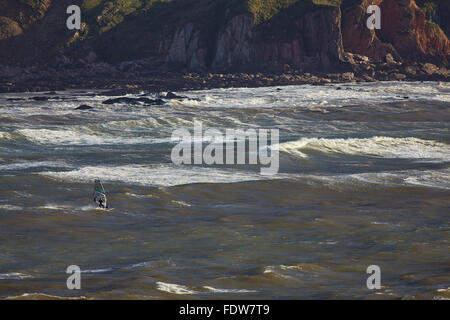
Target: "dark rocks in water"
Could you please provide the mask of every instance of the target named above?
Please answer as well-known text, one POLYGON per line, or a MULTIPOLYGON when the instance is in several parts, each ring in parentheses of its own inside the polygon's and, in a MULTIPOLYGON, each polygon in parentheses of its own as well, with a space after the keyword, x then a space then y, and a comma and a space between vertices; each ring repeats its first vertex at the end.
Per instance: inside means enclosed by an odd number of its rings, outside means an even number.
POLYGON ((35 96, 37 97, 32 97, 31 100, 38 101, 47 101, 51 98, 44 96, 35 96))
POLYGON ((42 101, 56 100, 67 101, 74 101, 78 100, 75 98, 67 97, 63 97, 55 96, 57 97, 40 96, 37 96, 30 98, 31 100, 43 102, 42 101))
POLYGON ((118 103, 133 104, 138 104, 136 100, 132 98, 128 98, 122 97, 120 98, 109 99, 102 102, 102 104, 104 104, 109 105, 118 103))
POLYGON ((165 101, 161 99, 152 99, 141 97, 142 98, 137 98, 119 97, 121 98, 109 99, 102 102, 102 103, 107 105, 116 104, 120 104, 139 105, 161 105, 165 104, 165 101))
POLYGON ((174 94, 175 93, 169 91, 165 96, 163 94, 162 98, 170 100, 175 99, 179 100, 188 99, 192 101, 202 101, 198 98, 190 98, 186 96, 181 96, 174 94))
POLYGON ((137 99, 133 98, 130 98, 123 97, 119 98, 109 99, 102 102, 102 104, 110 105, 113 104, 131 104, 133 105, 140 104, 137 99))
POLYGON ((23 101, 27 99, 21 98, 8 98, 7 101, 23 101))
POLYGON ((164 105, 166 102, 164 100, 160 99, 156 99, 142 98, 138 98, 138 101, 142 102, 147 105, 164 105))
POLYGON ((337 87, 336 90, 342 90, 342 87, 337 87))
POLYGON ((82 105, 78 107, 74 110, 93 110, 94 108, 88 105, 82 105))
POLYGON ((169 92, 162 98, 171 99, 187 99, 187 97, 183 96, 179 96, 173 93, 173 92, 169 92))

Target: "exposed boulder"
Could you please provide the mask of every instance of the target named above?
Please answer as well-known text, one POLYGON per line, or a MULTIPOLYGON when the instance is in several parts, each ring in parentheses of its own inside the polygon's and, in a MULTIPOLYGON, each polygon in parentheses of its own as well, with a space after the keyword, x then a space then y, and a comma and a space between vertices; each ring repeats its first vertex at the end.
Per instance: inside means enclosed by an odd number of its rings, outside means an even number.
POLYGON ((188 97, 182 96, 177 95, 172 92, 167 92, 167 93, 163 98, 171 100, 169 99, 188 99, 186 98, 188 97))
POLYGON ((37 101, 40 102, 47 101, 51 99, 50 97, 44 96, 34 96, 36 97, 32 97, 31 100, 37 101))
POLYGON ((345 81, 350 81, 354 80, 355 76, 354 73, 350 72, 346 72, 342 74, 342 79, 345 81))
POLYGON ((82 105, 78 107, 74 110, 93 110, 94 108, 88 105, 82 105))
POLYGON ((385 57, 385 60, 387 64, 392 65, 397 65, 397 63, 392 55, 393 54, 388 53, 385 57))
POLYGON ((424 72, 429 75, 431 75, 439 72, 439 68, 435 65, 430 63, 425 63, 422 67, 423 72, 424 72))
POLYGON ((22 29, 18 23, 6 17, 0 17, 0 41, 3 40, 20 35, 23 32, 22 29))
POLYGON ((161 105, 165 104, 165 101, 161 99, 156 99, 142 98, 144 97, 139 98, 119 97, 121 98, 109 99, 102 102, 102 103, 107 105, 116 104, 140 105, 161 105))

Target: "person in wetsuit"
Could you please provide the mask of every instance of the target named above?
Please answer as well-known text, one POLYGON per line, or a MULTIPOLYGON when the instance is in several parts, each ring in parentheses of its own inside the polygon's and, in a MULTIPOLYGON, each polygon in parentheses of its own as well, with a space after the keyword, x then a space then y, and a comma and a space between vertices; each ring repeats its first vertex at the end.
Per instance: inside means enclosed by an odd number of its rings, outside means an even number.
POLYGON ((99 208, 105 208, 104 203, 103 205, 103 200, 101 197, 98 202, 99 202, 99 208))

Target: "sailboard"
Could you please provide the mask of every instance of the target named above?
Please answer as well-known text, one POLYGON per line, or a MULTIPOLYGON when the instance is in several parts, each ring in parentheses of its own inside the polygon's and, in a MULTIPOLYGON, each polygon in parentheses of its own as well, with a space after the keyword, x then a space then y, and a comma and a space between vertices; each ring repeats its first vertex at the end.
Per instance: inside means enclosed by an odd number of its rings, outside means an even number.
POLYGON ((107 203, 107 198, 105 189, 102 183, 99 179, 95 179, 94 183, 93 200, 96 204, 98 208, 106 209, 108 208, 107 203))

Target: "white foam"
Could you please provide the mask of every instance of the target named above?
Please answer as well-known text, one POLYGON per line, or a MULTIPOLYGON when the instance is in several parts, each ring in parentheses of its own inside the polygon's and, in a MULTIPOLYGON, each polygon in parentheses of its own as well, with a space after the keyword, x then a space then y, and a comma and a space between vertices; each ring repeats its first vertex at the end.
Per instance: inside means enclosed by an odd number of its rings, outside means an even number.
POLYGON ((37 207, 37 209, 52 210, 62 210, 73 209, 73 207, 57 205, 58 204, 45 204, 47 205, 37 207))
POLYGON ((278 267, 270 266, 268 266, 264 268, 263 274, 265 274, 273 276, 280 278, 288 279, 293 278, 287 275, 284 275, 280 273, 276 270, 274 270, 278 267))
POLYGON ((15 300, 13 299, 28 298, 36 298, 43 299, 41 298, 48 299, 75 300, 86 299, 86 297, 85 296, 75 297, 67 297, 51 295, 43 293, 25 293, 19 296, 13 296, 6 298, 8 299, 15 300))
POLYGON ((439 296, 435 296, 434 295, 433 300, 450 300, 450 299, 449 297, 445 297, 438 295, 439 296))
POLYGON ((105 273, 110 272, 114 269, 110 268, 106 268, 102 269, 93 269, 81 270, 81 273, 105 273))
POLYGON ((9 132, 4 132, 0 131, 0 140, 11 140, 15 137, 12 136, 14 135, 9 132))
POLYGON ((186 286, 161 282, 157 282, 157 288, 158 290, 174 294, 183 295, 189 295, 199 293, 195 291, 190 289, 186 286))
POLYGON ((0 209, 6 210, 9 211, 13 211, 22 210, 23 208, 23 207, 12 205, 0 205, 0 209))
POLYGON ((129 267, 132 268, 141 268, 145 267, 151 263, 149 262, 143 262, 139 263, 133 264, 129 267))
POLYGON ((147 117, 144 119, 137 119, 117 121, 111 121, 106 124, 102 124, 101 127, 107 130, 115 130, 132 131, 137 129, 141 129, 158 128, 164 127, 164 123, 162 123, 159 119, 151 117, 147 117))
POLYGON ((421 159, 450 161, 450 145, 444 143, 431 140, 425 140, 412 137, 404 138, 380 137, 374 137, 370 138, 329 139, 323 138, 303 138, 296 141, 281 143, 279 147, 280 151, 303 158, 309 157, 304 150, 315 150, 328 153, 335 153, 392 158, 421 159))
POLYGON ((230 183, 266 179, 268 178, 256 173, 208 167, 190 166, 160 165, 147 166, 141 165, 126 165, 122 166, 91 166, 72 171, 50 172, 41 172, 40 174, 50 177, 66 181, 90 182, 101 175, 103 181, 118 181, 132 184, 136 184, 150 186, 172 186, 196 183, 230 183))
POLYGON ((226 289, 216 288, 209 286, 203 286, 203 288, 213 293, 250 293, 254 293, 259 292, 255 290, 241 289, 226 289))
POLYGON ((82 206, 81 209, 83 211, 89 211, 97 209, 98 207, 91 205, 85 205, 87 206, 82 206))
POLYGON ((346 184, 352 186, 361 186, 361 184, 375 184, 397 186, 418 186, 445 189, 450 189, 450 169, 443 169, 439 170, 405 170, 386 172, 366 173, 325 176, 303 176, 324 182, 327 185, 335 185, 346 184))
POLYGON ((442 170, 432 170, 420 171, 418 170, 410 171, 408 176, 404 178, 404 183, 410 185, 415 185, 428 187, 432 187, 446 189, 450 189, 450 169, 444 169, 442 170))
POLYGON ((409 96, 408 101, 431 100, 450 102, 450 93, 442 90, 446 89, 441 84, 433 82, 418 83, 380 82, 378 83, 336 84, 324 86, 302 85, 283 86, 281 91, 276 91, 275 87, 247 88, 215 89, 204 91, 195 91, 182 93, 192 99, 179 102, 171 102, 172 105, 183 105, 195 107, 242 108, 279 108, 294 107, 321 110, 330 106, 353 105, 363 103, 380 103, 398 101, 404 101, 404 96, 409 96), (200 101, 191 100, 200 96, 200 101), (335 90, 340 86, 343 90, 335 90))
POLYGON ((150 266, 151 267, 161 267, 159 266, 168 267, 172 267, 177 266, 172 261, 168 260, 158 260, 154 261, 146 261, 133 264, 127 266, 124 268, 132 268, 130 269, 137 268, 142 268, 150 266))
POLYGON ((171 142, 170 137, 164 138, 160 138, 124 136, 116 136, 98 132, 91 131, 81 128, 77 130, 63 129, 54 130, 44 129, 22 129, 17 131, 29 140, 42 144, 59 145, 106 145, 129 144, 145 144, 164 143, 171 142))
POLYGON ((33 278, 33 276, 20 273, 14 272, 10 273, 0 274, 0 280, 22 280, 24 279, 33 278))
POLYGON ((181 201, 172 200, 169 202, 177 206, 186 207, 191 207, 191 205, 185 202, 181 201))
POLYGON ((68 167, 68 166, 65 162, 51 161, 30 161, 26 162, 23 162, 15 163, 4 165, 0 165, 0 170, 21 170, 39 167, 68 167))

